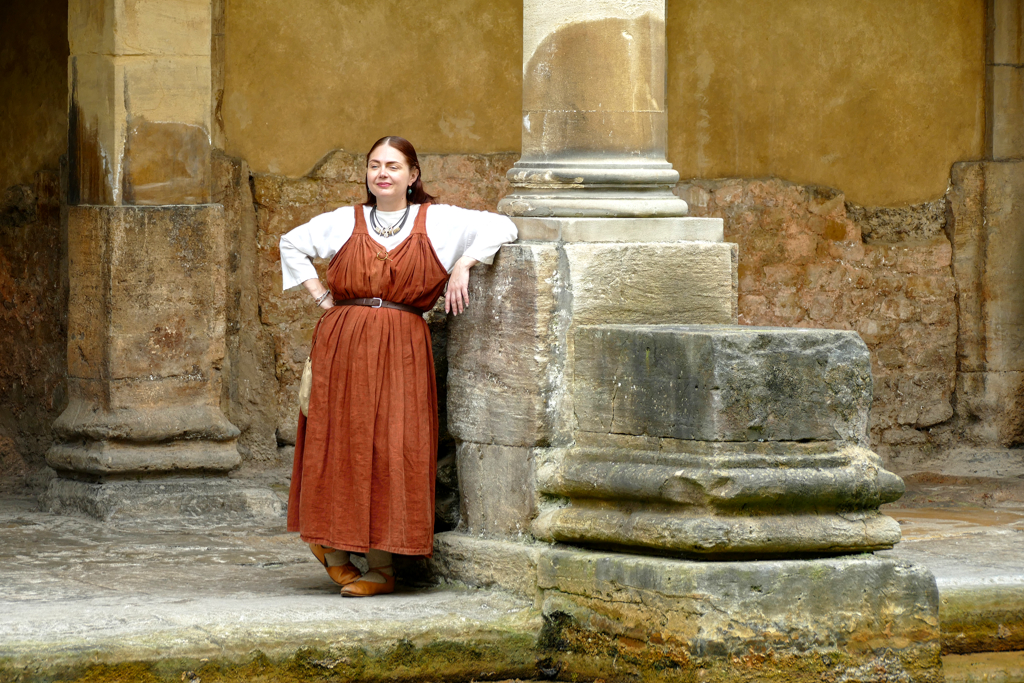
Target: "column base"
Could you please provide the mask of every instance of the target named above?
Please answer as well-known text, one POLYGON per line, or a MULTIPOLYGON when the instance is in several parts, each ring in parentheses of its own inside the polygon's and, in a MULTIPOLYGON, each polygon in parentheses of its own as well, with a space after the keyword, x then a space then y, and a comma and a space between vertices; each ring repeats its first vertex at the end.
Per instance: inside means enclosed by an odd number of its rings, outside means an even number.
POLYGON ((518 228, 520 240, 559 242, 668 242, 699 241, 724 242, 724 221, 719 218, 689 217, 613 218, 590 217, 566 218, 535 217, 512 217, 518 228))
POLYGON ((135 519, 179 519, 201 518, 205 525, 242 518, 268 518, 281 517, 286 507, 272 490, 247 485, 239 480, 193 477, 175 477, 149 480, 121 480, 98 482, 89 482, 60 478, 53 479, 40 501, 44 510, 61 514, 83 514, 106 521, 123 521, 135 519))
POLYGON ((942 681, 937 587, 931 572, 908 563, 869 556, 823 559, 744 562, 699 562, 491 540, 451 532, 437 535, 431 567, 440 576, 478 586, 498 586, 536 599, 545 619, 544 640, 557 645, 547 668, 572 672, 581 678, 683 680, 784 680, 788 681, 867 680, 942 681))

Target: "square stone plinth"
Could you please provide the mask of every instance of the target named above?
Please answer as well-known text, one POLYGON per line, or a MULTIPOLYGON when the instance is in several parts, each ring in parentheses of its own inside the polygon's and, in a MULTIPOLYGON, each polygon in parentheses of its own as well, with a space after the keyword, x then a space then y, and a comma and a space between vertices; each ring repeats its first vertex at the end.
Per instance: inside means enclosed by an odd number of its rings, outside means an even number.
POLYGON ((574 401, 581 432, 641 435, 703 441, 831 441, 864 442, 872 393, 870 357, 866 345, 856 333, 847 331, 710 325, 598 325, 578 327, 575 336, 574 401))

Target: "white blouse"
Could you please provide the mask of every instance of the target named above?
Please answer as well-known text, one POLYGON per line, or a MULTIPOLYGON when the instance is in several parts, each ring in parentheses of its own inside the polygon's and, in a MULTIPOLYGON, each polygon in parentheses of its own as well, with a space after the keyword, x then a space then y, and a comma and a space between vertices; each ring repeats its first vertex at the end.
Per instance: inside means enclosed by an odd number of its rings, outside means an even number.
MULTIPOLYGON (((465 209, 449 205, 438 204, 429 206, 426 221, 426 233, 441 263, 450 273, 459 257, 466 256, 490 265, 500 246, 517 238, 517 227, 508 217, 494 213, 465 209)), ((349 206, 319 215, 282 236, 280 240, 280 250, 284 290, 290 289, 309 279, 319 277, 312 263, 313 258, 330 259, 351 237, 355 224, 354 207, 349 206)), ((388 238, 383 238, 375 234, 370 224, 370 206, 363 207, 367 230, 371 238, 390 252, 411 234, 420 205, 412 205, 406 223, 400 232, 388 238)), ((384 225, 392 225, 401 219, 404 210, 396 212, 376 212, 380 220, 384 225)))

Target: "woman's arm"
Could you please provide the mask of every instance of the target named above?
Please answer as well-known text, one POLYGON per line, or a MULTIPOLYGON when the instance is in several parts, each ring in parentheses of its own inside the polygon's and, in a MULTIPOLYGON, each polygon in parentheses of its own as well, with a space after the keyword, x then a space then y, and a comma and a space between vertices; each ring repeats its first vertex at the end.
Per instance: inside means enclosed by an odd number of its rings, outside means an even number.
POLYGON ((302 284, 315 300, 320 300, 320 308, 326 310, 334 306, 333 298, 321 281, 317 277, 305 280, 302 284))
MULTIPOLYGON (((312 260, 314 258, 330 259, 341 245, 350 237, 354 224, 354 214, 352 208, 345 208, 332 212, 322 214, 288 232, 280 238, 279 247, 282 270, 282 287, 286 291, 302 284, 315 300, 328 291, 320 281, 312 260)), ((333 303, 329 294, 320 304, 321 308, 330 308, 333 303)))
POLYGON ((468 305, 468 294, 469 270, 480 261, 468 256, 462 256, 455 264, 449 278, 445 296, 445 313, 451 312, 457 315, 462 313, 468 305))
POLYGON ((492 264, 494 255, 502 244, 514 241, 517 236, 516 226, 508 217, 494 213, 464 209, 448 205, 437 205, 431 207, 427 217, 427 232, 442 264, 450 269, 450 278, 446 294, 445 311, 461 314, 468 305, 468 285, 470 269, 478 263, 492 264))

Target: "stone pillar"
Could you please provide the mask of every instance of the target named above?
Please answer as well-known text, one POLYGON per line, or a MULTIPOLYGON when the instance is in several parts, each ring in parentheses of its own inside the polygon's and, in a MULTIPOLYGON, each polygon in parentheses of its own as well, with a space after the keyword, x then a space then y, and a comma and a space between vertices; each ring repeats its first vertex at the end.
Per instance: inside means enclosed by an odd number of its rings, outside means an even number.
POLYGON ((221 412, 221 370, 225 353, 226 250, 223 207, 211 203, 210 88, 211 1, 205 0, 73 0, 69 6, 69 197, 68 226, 69 277, 68 346, 69 406, 54 425, 59 440, 47 454, 47 463, 58 472, 43 499, 52 511, 83 511, 100 517, 197 514, 219 511, 279 511, 281 505, 270 492, 246 491, 215 477, 240 465, 236 442, 239 432, 221 412))
POLYGON ((989 33, 987 63, 988 80, 987 133, 990 158, 998 161, 1024 158, 1024 42, 1024 7, 1019 0, 990 0, 988 13, 989 33))
POLYGON ((1024 55, 1024 5, 1018 0, 989 0, 987 136, 988 148, 986 161, 957 163, 952 169, 947 230, 953 246, 953 269, 957 287, 958 325, 958 359, 956 411, 966 438, 977 444, 1015 447, 1024 444, 1024 358, 1019 351, 1024 343, 1024 216, 1024 55))
POLYGON ((855 333, 737 327, 736 246, 722 242, 722 221, 692 222, 668 188, 678 179, 664 159, 665 6, 659 1, 574 3, 527 1, 524 7, 524 105, 523 158, 509 173, 517 187, 500 205, 520 226, 520 243, 504 247, 492 267, 473 276, 472 307, 449 325, 449 425, 457 443, 464 530, 505 536, 526 533, 545 540, 702 556, 782 555, 865 551, 890 547, 899 540, 899 526, 877 509, 902 495, 902 483, 867 449, 867 411, 872 398, 868 349, 855 333))
POLYGON ((665 0, 575 2, 571 0, 524 0, 523 115, 522 157, 508 173, 514 191, 499 203, 500 210, 517 218, 522 239, 577 241, 672 241, 682 239, 721 239, 720 223, 703 219, 685 219, 687 204, 671 192, 680 177, 667 161, 665 0), (564 221, 543 220, 550 217, 576 218, 564 221), (643 221, 614 220, 623 217, 647 219, 643 221))
MULTIPOLYGON (((865 448, 872 391, 869 352, 855 332, 738 327, 736 245, 723 243, 721 222, 693 223, 669 190, 677 177, 664 160, 664 3, 652 0, 579 2, 525 0, 523 158, 509 174, 516 188, 500 205, 519 225, 521 242, 503 247, 492 265, 474 270, 468 310, 449 324, 448 424, 457 444, 462 519, 458 530, 437 536, 433 566, 445 576, 477 585, 499 585, 531 597, 560 643, 585 643, 580 656, 591 658, 609 642, 626 637, 638 660, 657 661, 663 678, 667 643, 681 644, 679 661, 705 657, 709 671, 768 648, 782 678, 797 680, 821 663, 821 642, 851 667, 909 680, 934 680, 940 670, 937 590, 929 572, 872 556, 838 561, 777 559, 873 551, 899 542, 899 525, 877 509, 902 495, 903 482, 865 448), (914 616, 885 627, 855 625, 849 615, 896 613, 914 616), (765 645, 768 633, 785 633, 785 641, 765 645), (886 663, 873 653, 899 652, 886 663), (693 558, 731 560, 710 566, 693 558), (520 543, 529 538, 568 545, 520 543), (856 633, 871 633, 867 650, 856 633), (885 596, 868 606, 864 596, 885 596)), ((594 677, 622 676, 619 669, 588 672, 594 677)))

